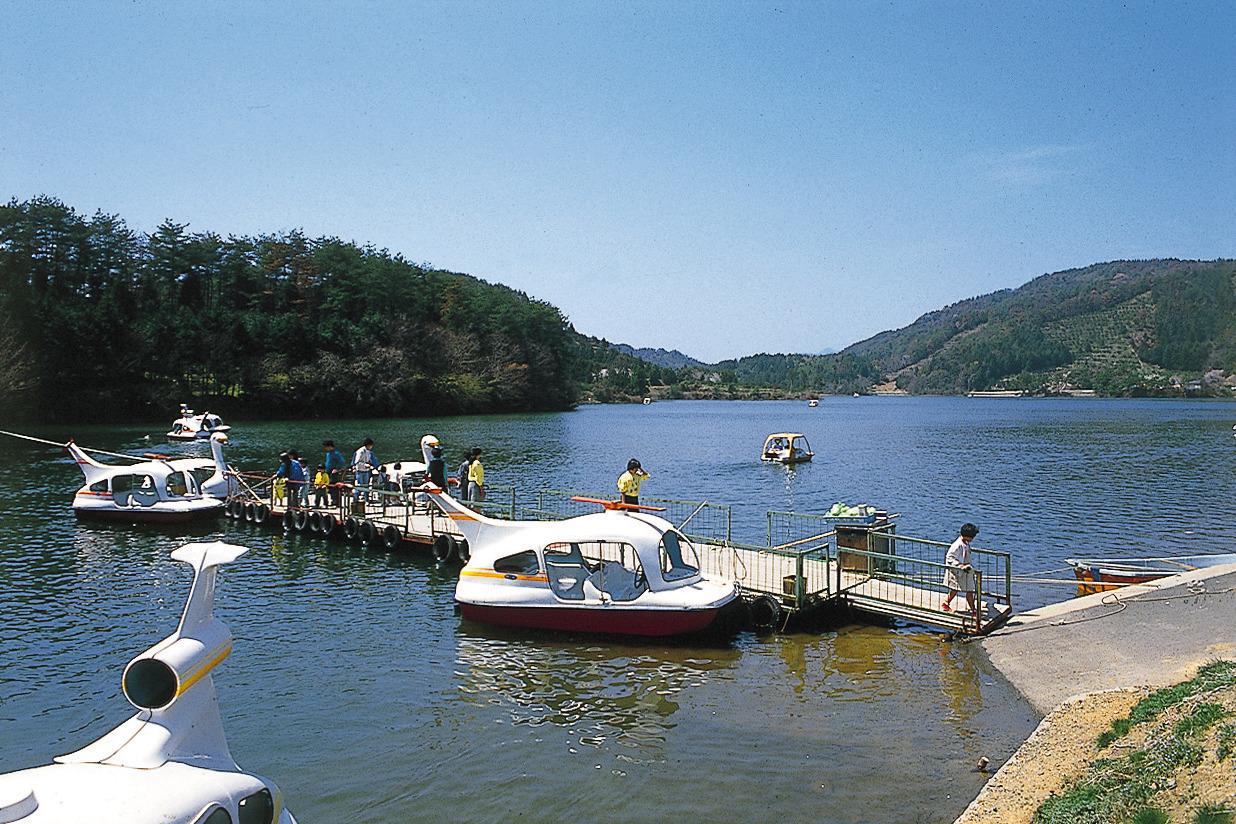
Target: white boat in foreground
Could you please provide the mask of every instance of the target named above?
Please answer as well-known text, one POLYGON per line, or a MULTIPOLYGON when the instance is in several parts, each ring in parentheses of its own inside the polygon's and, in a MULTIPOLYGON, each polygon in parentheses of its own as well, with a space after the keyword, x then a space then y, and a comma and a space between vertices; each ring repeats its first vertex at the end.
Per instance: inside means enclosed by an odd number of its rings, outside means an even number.
POLYGON ((576 632, 647 636, 671 636, 701 631, 713 624, 721 611, 739 599, 739 586, 702 577, 692 543, 668 521, 644 511, 651 508, 578 498, 605 506, 601 512, 560 521, 504 521, 488 518, 462 505, 436 487, 427 486, 422 489, 443 510, 467 539, 469 559, 460 574, 455 596, 464 617, 488 624, 576 632))
POLYGON ((188 458, 174 459, 156 456, 127 465, 104 464, 96 460, 71 440, 64 446, 84 474, 85 482, 74 496, 73 506, 76 516, 85 519, 156 523, 179 522, 214 516, 221 512, 231 484, 236 481, 228 476, 222 449, 227 440, 226 434, 218 433, 211 439, 212 459, 188 458))
POLYGON ((197 414, 185 404, 181 404, 178 419, 173 422, 171 430, 165 434, 168 439, 189 441, 208 438, 213 434, 230 432, 231 427, 223 423, 222 418, 215 414, 208 412, 197 414))
POLYGON ((296 824, 292 813, 284 808, 280 791, 274 783, 241 770, 228 750, 210 671, 231 653, 232 637, 226 626, 212 615, 217 567, 245 554, 246 548, 216 542, 187 544, 172 553, 172 557, 193 566, 194 578, 179 626, 173 634, 133 659, 124 670, 121 689, 139 713, 84 749, 54 759, 53 764, 0 775, 0 822, 11 824, 296 824))

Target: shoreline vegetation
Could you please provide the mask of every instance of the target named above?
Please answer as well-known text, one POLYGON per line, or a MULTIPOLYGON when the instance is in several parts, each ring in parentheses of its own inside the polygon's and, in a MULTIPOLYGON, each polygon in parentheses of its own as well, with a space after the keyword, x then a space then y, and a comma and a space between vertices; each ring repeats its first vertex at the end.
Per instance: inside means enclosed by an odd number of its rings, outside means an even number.
POLYGON ((248 237, 222 236, 167 219, 148 235, 131 230, 119 216, 97 212, 87 218, 52 196, 0 204, 0 417, 11 420, 106 421, 167 416, 180 401, 234 418, 386 417, 567 410, 579 404, 671 399, 805 399, 827 395, 960 395, 975 391, 1016 392, 1032 396, 1233 397, 1236 392, 1236 261, 1120 261, 1044 275, 1020 287, 962 301, 831 354, 758 354, 708 365, 666 350, 639 350, 579 333, 557 307, 513 289, 333 237, 309 238, 297 230, 248 237))
POLYGON ((1221 660, 1202 665, 1193 678, 1158 690, 1138 689, 1094 693, 1069 701, 1052 711, 957 819, 957 824, 1090 824, 1181 822, 1185 824, 1232 824, 1236 819, 1236 661, 1221 660))

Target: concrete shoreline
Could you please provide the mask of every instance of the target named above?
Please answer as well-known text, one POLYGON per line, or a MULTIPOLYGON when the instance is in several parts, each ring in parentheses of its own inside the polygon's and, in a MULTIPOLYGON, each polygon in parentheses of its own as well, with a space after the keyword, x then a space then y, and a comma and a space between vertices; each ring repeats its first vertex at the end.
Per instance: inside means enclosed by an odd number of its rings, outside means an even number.
POLYGON ((1080 769, 1097 751, 1093 740, 1112 718, 1120 716, 1149 690, 1190 679, 1201 665, 1220 658, 1236 659, 1236 563, 1187 573, 1103 593, 1073 599, 1015 615, 1006 626, 980 642, 994 665, 1045 717, 1036 730, 989 781, 957 820, 958 824, 1029 821, 1038 805, 1065 784, 1071 770, 1080 769))

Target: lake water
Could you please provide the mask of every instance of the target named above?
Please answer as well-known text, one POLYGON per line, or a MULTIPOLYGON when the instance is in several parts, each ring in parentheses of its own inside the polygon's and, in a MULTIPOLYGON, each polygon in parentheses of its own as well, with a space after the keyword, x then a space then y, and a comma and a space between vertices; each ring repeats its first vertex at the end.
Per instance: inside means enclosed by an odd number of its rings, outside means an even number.
MULTIPOLYGON (((422 557, 390 554, 219 522, 175 530, 78 524, 68 505, 81 475, 58 450, 0 437, 0 772, 37 764, 89 742, 133 713, 118 689, 124 663, 174 628, 191 576, 167 554, 188 538, 222 538, 253 550, 224 571, 216 611, 236 636, 235 652, 215 674, 229 741, 240 765, 276 780, 302 823, 553 820, 661 821, 675 816, 742 821, 950 822, 983 783, 972 767, 983 754, 999 764, 1038 722, 1033 712, 988 665, 977 645, 947 643, 936 633, 911 628, 841 627, 833 631, 738 637, 712 646, 632 643, 495 630, 463 622, 452 608, 453 576, 422 557)), ((767 509, 823 512, 835 500, 871 502, 900 513, 899 532, 948 540, 965 519, 981 525, 978 545, 1011 551, 1016 574, 1057 568, 1073 555, 1153 555, 1235 550, 1236 404, 1210 401, 1004 400, 863 397, 824 399, 816 409, 792 402, 661 402, 646 406, 585 407, 566 414, 413 420, 250 423, 237 421, 228 457, 241 468, 273 470, 275 454, 291 446, 310 453, 327 436, 346 449, 370 435, 382 460, 417 457, 419 436, 431 430, 443 440, 453 465, 463 447, 479 444, 491 483, 608 492, 632 455, 652 473, 644 495, 732 503, 735 538, 763 542, 767 509), (817 454, 814 463, 791 470, 757 462, 764 434, 778 429, 805 432, 817 454)), ((31 433, 116 451, 149 449, 144 433, 165 453, 205 452, 205 446, 163 444, 168 421, 127 427, 59 427, 31 433)), ((1014 586, 1018 609, 1068 597, 1067 588, 1014 586)))

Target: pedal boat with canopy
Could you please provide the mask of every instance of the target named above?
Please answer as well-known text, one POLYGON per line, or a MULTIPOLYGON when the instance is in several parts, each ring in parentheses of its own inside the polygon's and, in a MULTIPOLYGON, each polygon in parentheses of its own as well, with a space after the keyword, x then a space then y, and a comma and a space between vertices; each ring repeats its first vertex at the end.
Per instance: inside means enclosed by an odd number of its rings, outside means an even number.
POLYGON ((782 432, 769 434, 765 441, 761 454, 761 460, 765 462, 774 462, 788 465, 812 460, 814 454, 804 434, 782 432))
POLYGON ((227 436, 219 432, 211 441, 213 459, 193 458, 172 459, 158 456, 145 460, 134 458, 135 463, 128 465, 102 464, 71 440, 64 447, 83 473, 86 482, 74 495, 73 508, 77 517, 83 519, 121 521, 127 523, 176 523, 215 516, 222 512, 231 479, 227 477, 222 455, 222 446, 227 436))
POLYGON ((422 488, 467 539, 469 559, 460 574, 455 599, 464 618, 493 625, 584 633, 665 637, 700 632, 710 627, 723 610, 740 599, 739 585, 703 577, 693 545, 674 525, 649 511, 655 508, 582 498, 574 500, 602 505, 600 512, 559 521, 505 521, 489 518, 468 508, 430 484, 422 488))
POLYGON ((173 440, 191 441, 208 438, 215 433, 225 433, 230 431, 231 427, 225 424, 219 415, 208 412, 197 414, 185 404, 180 404, 179 418, 173 422, 171 430, 166 433, 166 437, 173 440))

